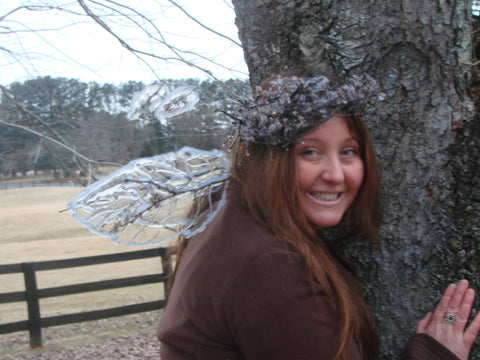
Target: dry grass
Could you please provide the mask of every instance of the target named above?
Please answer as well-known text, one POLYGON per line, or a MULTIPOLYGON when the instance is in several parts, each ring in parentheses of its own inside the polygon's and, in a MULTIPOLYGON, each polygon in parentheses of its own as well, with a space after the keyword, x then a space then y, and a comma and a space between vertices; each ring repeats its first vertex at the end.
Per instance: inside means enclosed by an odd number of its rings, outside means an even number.
MULTIPOLYGON (((32 188, 0 190, 0 260, 1 264, 60 259, 137 250, 140 248, 115 245, 107 238, 92 234, 75 221, 66 209, 66 205, 81 189, 79 188, 54 187, 50 188, 32 188)), ((46 316, 98 309, 159 299, 163 297, 163 287, 158 285, 144 286, 44 299, 40 303, 42 316, 46 316)), ((162 272, 161 262, 156 258, 136 261, 39 272, 37 281, 40 288, 131 276, 162 272)), ((24 320, 27 316, 25 303, 0 304, 0 323, 24 320)), ((0 293, 23 290, 23 277, 19 275, 0 275, 0 293)))

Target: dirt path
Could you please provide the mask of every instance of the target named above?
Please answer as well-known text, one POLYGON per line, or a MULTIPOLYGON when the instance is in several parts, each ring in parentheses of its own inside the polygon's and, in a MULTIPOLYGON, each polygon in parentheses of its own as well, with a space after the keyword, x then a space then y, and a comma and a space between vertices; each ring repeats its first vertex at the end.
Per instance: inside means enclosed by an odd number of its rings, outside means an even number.
POLYGON ((105 360, 124 359, 159 360, 159 349, 160 345, 155 333, 157 323, 160 316, 160 311, 130 315, 121 317, 48 328, 42 330, 43 347, 32 351, 28 345, 28 332, 0 335, 0 360, 105 360))

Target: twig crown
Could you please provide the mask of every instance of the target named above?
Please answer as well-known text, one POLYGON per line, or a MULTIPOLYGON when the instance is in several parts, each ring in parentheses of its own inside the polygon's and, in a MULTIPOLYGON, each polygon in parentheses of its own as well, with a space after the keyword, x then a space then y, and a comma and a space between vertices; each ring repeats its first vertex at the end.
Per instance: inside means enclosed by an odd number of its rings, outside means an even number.
POLYGON ((271 146, 278 146, 287 147, 295 142, 298 137, 331 118, 335 111, 350 114, 358 114, 362 112, 365 106, 371 103, 377 98, 383 99, 379 86, 369 75, 350 77, 342 85, 324 76, 304 78, 295 76, 278 76, 269 81, 266 87, 257 86, 255 99, 251 102, 240 105, 231 116, 234 121, 234 136, 239 137, 245 144, 254 143, 259 143, 271 146))

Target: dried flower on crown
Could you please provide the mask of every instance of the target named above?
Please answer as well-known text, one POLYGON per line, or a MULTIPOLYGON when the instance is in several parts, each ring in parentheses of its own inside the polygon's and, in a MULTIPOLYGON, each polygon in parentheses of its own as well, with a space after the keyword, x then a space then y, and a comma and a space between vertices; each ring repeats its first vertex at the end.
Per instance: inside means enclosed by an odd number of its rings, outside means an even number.
POLYGON ((245 144, 254 143, 259 143, 271 146, 280 146, 287 147, 295 142, 298 137, 331 118, 334 112, 352 113, 356 114, 362 111, 364 106, 380 95, 379 87, 375 80, 369 76, 355 76, 340 84, 324 76, 303 78, 295 76, 277 76, 268 82, 267 87, 257 87, 255 101, 241 105, 231 116, 234 120, 234 132, 245 144))

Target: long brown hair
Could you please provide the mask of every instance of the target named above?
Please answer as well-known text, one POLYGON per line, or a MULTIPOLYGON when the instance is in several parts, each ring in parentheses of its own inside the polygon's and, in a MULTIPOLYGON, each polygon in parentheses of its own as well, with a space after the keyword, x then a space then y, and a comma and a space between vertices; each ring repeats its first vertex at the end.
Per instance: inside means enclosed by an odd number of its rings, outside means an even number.
MULTIPOLYGON (((306 269, 314 281, 321 285, 338 320, 338 337, 336 347, 336 359, 348 360, 350 339, 354 339, 364 359, 378 359, 378 341, 372 320, 363 300, 353 291, 339 272, 331 252, 316 230, 311 225, 301 209, 296 175, 295 150, 252 143, 247 147, 237 143, 235 154, 233 161, 234 166, 230 190, 237 192, 244 204, 259 223, 268 228, 282 241, 286 243, 302 256, 306 269)), ((353 115, 344 117, 352 134, 358 142, 365 170, 364 179, 358 194, 348 213, 348 235, 363 235, 376 240, 376 229, 380 220, 379 191, 379 173, 372 144, 365 126, 360 118, 353 115)))

